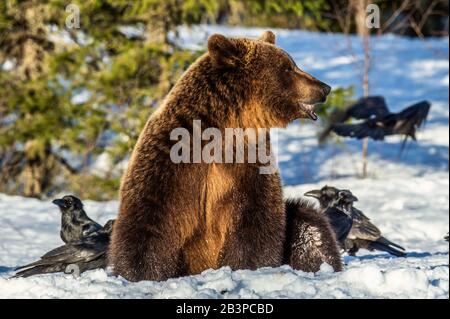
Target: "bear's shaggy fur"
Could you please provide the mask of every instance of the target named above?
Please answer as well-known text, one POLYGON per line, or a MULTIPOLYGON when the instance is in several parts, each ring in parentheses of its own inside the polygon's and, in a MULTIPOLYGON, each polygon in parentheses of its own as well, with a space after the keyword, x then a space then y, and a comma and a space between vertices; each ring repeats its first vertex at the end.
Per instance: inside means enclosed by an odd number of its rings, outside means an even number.
POLYGON ((333 231, 325 215, 318 213, 311 203, 300 199, 289 199, 285 201, 287 223, 285 249, 285 258, 284 263, 290 265, 294 268, 308 272, 315 272, 319 271, 321 265, 325 262, 332 266, 336 272, 342 270, 342 264, 338 245, 333 231))
MULTIPOLYGON (((174 164, 169 155, 174 142, 170 140, 171 130, 181 127, 193 132, 193 120, 201 120, 202 128, 213 127, 223 130, 227 128, 260 128, 283 127, 295 119, 311 117, 301 105, 324 102, 330 90, 328 86, 297 68, 290 56, 274 45, 275 35, 267 31, 259 40, 225 38, 221 35, 212 35, 208 41, 208 51, 189 68, 168 95, 158 111, 152 115, 142 132, 132 154, 128 168, 122 179, 120 194, 120 211, 115 225, 109 252, 109 261, 116 273, 131 281, 146 280, 163 280, 173 277, 196 274, 206 269, 227 266, 237 269, 255 269, 259 267, 282 265, 285 252, 286 215, 279 174, 260 174, 261 163, 226 164, 214 163, 174 164)), ((325 251, 332 245, 319 247, 320 253, 309 252, 301 257, 296 249, 289 260, 293 266, 304 270, 315 271, 320 261, 328 262, 335 257, 335 250, 325 251), (315 260, 309 261, 307 255, 315 260)), ((332 240, 329 227, 319 216, 316 223, 313 214, 298 205, 298 216, 293 218, 295 227, 302 227, 302 219, 314 226, 317 233, 332 240)), ((339 262, 329 262, 339 271, 339 262)), ((304 243, 293 237, 293 242, 304 243)))

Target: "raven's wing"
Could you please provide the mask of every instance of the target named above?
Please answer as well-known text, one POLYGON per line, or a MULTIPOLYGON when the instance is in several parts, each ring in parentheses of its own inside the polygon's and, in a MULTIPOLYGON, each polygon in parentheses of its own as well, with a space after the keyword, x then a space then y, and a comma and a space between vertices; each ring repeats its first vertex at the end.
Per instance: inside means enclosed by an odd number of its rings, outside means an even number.
POLYGON ((82 233, 83 237, 89 236, 99 231, 104 227, 102 226, 87 216, 86 215, 84 220, 83 218, 82 224, 83 222, 82 229, 82 233))
POLYGON ((107 249, 107 245, 102 244, 96 245, 86 244, 68 244, 57 248, 47 253, 39 260, 35 262, 19 267, 15 270, 39 266, 55 266, 58 264, 75 264, 92 261, 105 254, 107 249))
POLYGON ((331 130, 335 132, 338 136, 350 137, 360 139, 364 138, 369 137, 375 140, 383 140, 387 132, 387 128, 383 124, 383 123, 378 121, 372 120, 368 120, 362 123, 354 124, 336 124, 331 127, 331 130))
POLYGON ((401 134, 410 137, 415 140, 416 138, 415 134, 417 129, 421 127, 425 121, 428 115, 431 105, 428 101, 422 101, 415 104, 394 115, 396 122, 392 134, 401 134))
POLYGON ((319 135, 319 143, 323 143, 331 132, 333 131, 341 136, 361 138, 369 136, 375 139, 384 139, 384 134, 382 129, 375 131, 372 130, 377 127, 372 127, 371 122, 367 123, 366 125, 356 124, 356 126, 348 124, 349 125, 343 124, 351 118, 360 119, 376 119, 384 117, 390 114, 386 104, 385 99, 381 96, 370 96, 368 97, 363 97, 343 111, 341 110, 337 110, 330 115, 329 126, 319 135))
POLYGON ((321 144, 325 142, 329 135, 333 130, 333 126, 338 123, 343 123, 347 121, 350 118, 346 110, 335 110, 334 112, 330 114, 329 120, 329 124, 320 134, 319 139, 319 143, 321 144))
POLYGON ((343 246, 345 241, 349 233, 352 228, 352 219, 344 213, 333 207, 329 207, 325 212, 326 216, 327 216, 338 241, 343 246))
POLYGON ((367 97, 363 97, 354 104, 347 109, 348 116, 357 119, 361 119, 380 118, 385 116, 390 113, 387 107, 384 97, 380 96, 371 96, 367 97))
POLYGON ((82 236, 84 237, 92 235, 101 230, 103 227, 98 224, 94 222, 95 223, 88 223, 82 226, 82 236))
POLYGON ((115 223, 115 219, 111 219, 113 220, 108 220, 102 228, 94 231, 89 234, 83 238, 83 241, 86 242, 92 240, 105 240, 109 241, 109 239, 111 235, 114 223, 115 223))
POLYGON ((370 221, 370 218, 366 216, 363 212, 355 207, 352 207, 351 215, 354 220, 361 220, 370 221))
POLYGON ((41 259, 45 259, 47 258, 66 254, 72 245, 71 244, 67 244, 67 245, 60 246, 48 252, 42 256, 41 255, 41 259))
POLYGON ((109 220, 104 224, 103 229, 104 230, 110 232, 111 232, 114 224, 116 220, 115 219, 111 219, 109 220))
MULTIPOLYGON (((21 268, 22 270, 16 273, 12 278, 22 277, 26 278, 35 275, 53 273, 61 272, 68 273, 73 273, 74 269, 73 267, 69 268, 71 264, 60 262, 62 263, 57 263, 40 265, 36 265, 32 267, 26 268, 21 268)), ((89 270, 98 269, 102 269, 106 267, 107 263, 106 255, 104 254, 96 258, 91 260, 78 262, 76 265, 78 267, 79 273, 89 270)))
POLYGON ((352 212, 353 223, 352 228, 348 236, 351 239, 362 239, 367 240, 374 241, 381 237, 381 232, 370 220, 363 212, 353 207, 352 212))

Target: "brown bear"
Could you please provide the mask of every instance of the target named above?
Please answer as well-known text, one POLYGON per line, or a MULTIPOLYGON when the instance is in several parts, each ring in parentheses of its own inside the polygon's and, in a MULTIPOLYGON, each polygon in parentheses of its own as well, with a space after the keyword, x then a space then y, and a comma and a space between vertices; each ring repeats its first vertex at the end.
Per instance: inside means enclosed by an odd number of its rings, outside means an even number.
POLYGON ((208 51, 191 65, 146 124, 133 151, 127 170, 122 179, 120 193, 120 210, 113 233, 109 253, 109 263, 117 274, 131 281, 146 280, 163 280, 173 277, 197 274, 209 268, 229 266, 233 269, 254 269, 268 266, 275 267, 287 263, 298 269, 316 272, 324 261, 331 264, 335 270, 341 270, 341 262, 336 242, 326 220, 319 214, 315 214, 307 204, 302 202, 284 202, 279 174, 260 174, 261 162, 247 163, 195 162, 193 152, 189 153, 190 162, 174 163, 170 156, 174 141, 169 137, 175 128, 185 128, 192 134, 195 120, 201 120, 201 128, 217 128, 222 131, 228 128, 261 128, 284 127, 293 120, 300 118, 316 119, 314 104, 324 102, 330 91, 330 87, 299 69, 289 55, 275 45, 275 34, 266 31, 258 40, 241 38, 233 39, 217 34, 208 38, 208 51))

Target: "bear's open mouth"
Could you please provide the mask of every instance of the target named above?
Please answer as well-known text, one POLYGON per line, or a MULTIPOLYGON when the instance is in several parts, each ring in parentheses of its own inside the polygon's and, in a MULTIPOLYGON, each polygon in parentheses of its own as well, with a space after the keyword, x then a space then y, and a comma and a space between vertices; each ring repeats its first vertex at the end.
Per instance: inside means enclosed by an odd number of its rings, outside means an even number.
POLYGON ((299 103, 300 105, 301 110, 305 112, 303 113, 306 113, 310 119, 316 121, 318 118, 317 114, 315 112, 315 105, 302 103, 299 103))

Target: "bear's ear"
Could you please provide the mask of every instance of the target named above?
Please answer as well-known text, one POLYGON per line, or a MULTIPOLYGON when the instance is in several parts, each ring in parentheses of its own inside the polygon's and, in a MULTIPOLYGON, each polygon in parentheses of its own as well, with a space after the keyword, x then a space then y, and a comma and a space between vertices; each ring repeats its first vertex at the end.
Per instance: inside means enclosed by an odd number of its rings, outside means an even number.
POLYGON ((237 65, 238 59, 238 50, 235 44, 229 39, 222 35, 218 34, 215 34, 209 37, 207 46, 209 54, 214 65, 221 67, 232 67, 237 65))
POLYGON ((274 33, 270 31, 266 31, 260 36, 259 40, 263 41, 268 43, 275 44, 276 37, 274 33))

